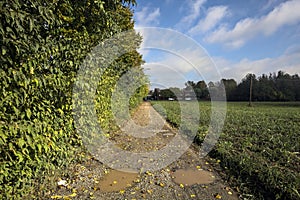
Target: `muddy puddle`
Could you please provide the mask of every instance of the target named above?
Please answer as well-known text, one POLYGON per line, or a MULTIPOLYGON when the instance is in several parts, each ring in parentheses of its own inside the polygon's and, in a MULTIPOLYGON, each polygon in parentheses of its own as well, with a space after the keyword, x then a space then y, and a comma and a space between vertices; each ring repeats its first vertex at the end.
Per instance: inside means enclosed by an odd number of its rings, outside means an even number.
POLYGON ((178 184, 182 184, 186 186, 188 186, 196 184, 208 184, 213 182, 215 178, 214 179, 214 175, 210 172, 204 170, 186 169, 178 169, 180 170, 176 170, 172 175, 174 178, 174 182, 178 184))
POLYGON ((133 182, 139 179, 139 174, 136 172, 128 172, 113 170, 112 170, 102 178, 99 182, 99 187, 102 192, 110 192, 123 190, 127 188, 128 187, 132 186, 133 182))

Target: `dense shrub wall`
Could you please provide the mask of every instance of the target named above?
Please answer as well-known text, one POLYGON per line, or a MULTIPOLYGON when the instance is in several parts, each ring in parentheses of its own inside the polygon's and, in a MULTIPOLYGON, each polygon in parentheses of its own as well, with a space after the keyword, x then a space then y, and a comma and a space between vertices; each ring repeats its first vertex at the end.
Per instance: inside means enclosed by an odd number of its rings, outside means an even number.
MULTIPOLYGON (((129 7, 134 1, 106 0, 95 1, 91 0, 82 1, 68 0, 17 0, 11 1, 5 0, 0 2, 0 18, 1 22, 0 33, 0 44, 1 48, 0 57, 0 160, 0 199, 17 199, 28 195, 33 186, 33 180, 46 176, 56 168, 66 166, 72 161, 82 145, 80 138, 75 130, 72 113, 72 90, 76 75, 81 63, 93 47, 105 39, 119 32, 133 29, 132 12, 129 7)), ((101 103, 102 107, 97 107, 100 121, 106 126, 111 116, 109 109, 111 91, 118 78, 127 70, 142 63, 142 58, 135 50, 124 55, 115 62, 103 76, 99 85, 96 99, 101 103)), ((136 94, 134 98, 135 105, 147 91, 143 86, 136 94)), ((137 34, 136 39, 133 43, 137 49, 141 39, 137 34)))

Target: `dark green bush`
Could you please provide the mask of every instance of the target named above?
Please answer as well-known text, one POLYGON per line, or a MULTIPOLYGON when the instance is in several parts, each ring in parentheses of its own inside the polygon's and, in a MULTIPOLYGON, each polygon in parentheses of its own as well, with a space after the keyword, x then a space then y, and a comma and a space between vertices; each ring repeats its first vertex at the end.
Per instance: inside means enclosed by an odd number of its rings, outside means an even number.
MULTIPOLYGON (((93 47, 102 41, 120 32, 133 29, 132 12, 127 5, 136 3, 130 0, 104 0, 100 1, 50 0, 45 1, 33 0, 19 0, 11 1, 5 0, 0 3, 0 14, 1 18, 0 35, 1 50, 0 55, 0 140, 0 199, 16 199, 30 195, 34 198, 31 192, 35 182, 60 167, 64 167, 71 163, 76 157, 76 153, 82 149, 82 142, 75 130, 72 113, 72 91, 77 72, 81 64, 93 47)), ((141 56, 135 50, 125 54, 111 65, 102 78, 97 91, 96 100, 100 100, 102 107, 97 107, 100 121, 107 125, 111 115, 109 109, 111 91, 118 78, 129 69, 135 66, 139 67, 142 62, 141 56)), ((147 91, 145 86, 136 93, 133 99, 135 105, 147 91)), ((136 35, 136 40, 132 41, 132 45, 137 49, 141 41, 140 37, 136 35)))

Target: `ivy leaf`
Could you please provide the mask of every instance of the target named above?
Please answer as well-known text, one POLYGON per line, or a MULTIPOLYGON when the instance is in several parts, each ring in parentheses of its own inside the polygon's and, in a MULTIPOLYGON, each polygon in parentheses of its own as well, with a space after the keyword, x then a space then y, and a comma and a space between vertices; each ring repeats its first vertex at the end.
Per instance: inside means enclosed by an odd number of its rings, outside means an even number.
POLYGON ((29 20, 29 29, 31 33, 33 29, 33 23, 34 25, 33 20, 31 17, 29 20))
POLYGON ((29 120, 31 118, 31 114, 32 114, 30 109, 27 109, 26 111, 26 115, 29 120))

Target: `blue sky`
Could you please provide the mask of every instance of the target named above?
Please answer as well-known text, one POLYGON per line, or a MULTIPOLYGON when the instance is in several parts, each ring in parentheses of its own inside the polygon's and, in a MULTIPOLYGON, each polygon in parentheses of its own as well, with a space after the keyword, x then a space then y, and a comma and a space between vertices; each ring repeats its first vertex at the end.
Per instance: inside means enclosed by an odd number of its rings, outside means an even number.
MULTIPOLYGON (((136 28, 147 27, 158 27, 165 28, 176 31, 185 35, 199 44, 210 57, 212 61, 215 65, 220 76, 226 78, 233 78, 239 82, 248 73, 254 73, 259 76, 263 73, 275 72, 282 70, 291 74, 300 73, 300 0, 247 0, 249 1, 230 0, 137 0, 137 5, 134 9, 134 18, 136 28)), ((167 75, 171 78, 172 74, 162 70, 161 65, 168 65, 168 68, 177 65, 176 70, 180 67, 184 69, 179 72, 186 80, 191 79, 199 79, 203 76, 193 76, 193 71, 186 67, 183 62, 170 58, 173 56, 164 56, 164 52, 157 50, 141 50, 147 63, 148 74, 151 76, 151 81, 160 84, 167 75), (168 63, 164 60, 174 60, 168 63)), ((215 70, 207 71, 200 69, 207 82, 217 78, 212 76, 215 70)), ((170 82, 168 83, 161 83, 167 87, 173 86, 170 82)), ((140 31, 146 41, 149 34, 143 35, 143 31, 140 31)), ((189 55, 194 54, 191 52, 182 55, 189 55)), ((163 42, 170 42, 165 38, 163 42)), ((174 85, 180 86, 179 82, 174 85)))

